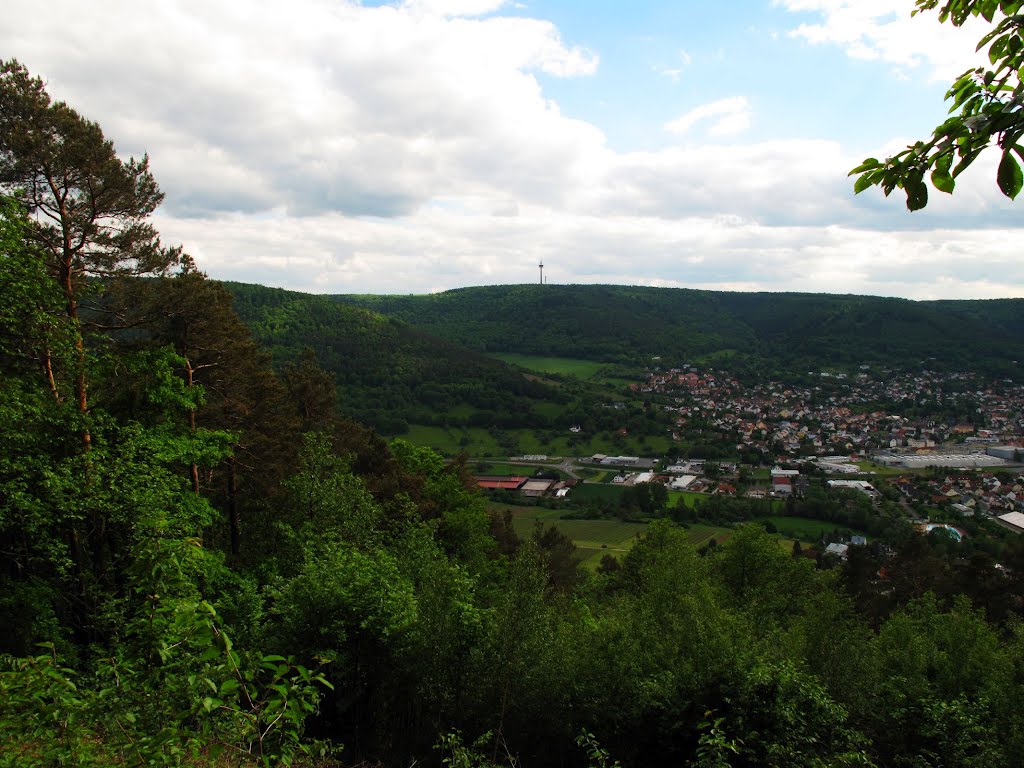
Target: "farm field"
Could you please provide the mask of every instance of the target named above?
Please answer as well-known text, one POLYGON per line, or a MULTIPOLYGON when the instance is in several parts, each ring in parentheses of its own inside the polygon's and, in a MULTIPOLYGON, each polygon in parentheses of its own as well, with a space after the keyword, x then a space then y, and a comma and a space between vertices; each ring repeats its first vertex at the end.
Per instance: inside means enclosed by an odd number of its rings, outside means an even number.
POLYGON ((446 427, 416 424, 410 424, 407 432, 397 436, 415 444, 430 447, 448 457, 464 452, 471 456, 484 458, 536 454, 568 456, 589 455, 595 453, 627 453, 635 455, 659 455, 669 448, 668 437, 648 436, 646 442, 628 441, 624 447, 612 441, 611 437, 603 438, 602 433, 583 437, 577 435, 552 433, 533 429, 514 429, 504 430, 510 439, 503 447, 486 428, 480 427, 446 427))
POLYGON ((680 503, 684 504, 687 507, 692 509, 697 500, 707 497, 707 494, 685 491, 676 491, 670 490, 668 493, 668 500, 667 505, 670 509, 680 503))
POLYGON ((579 485, 572 491, 572 497, 577 500, 596 500, 608 502, 618 502, 625 490, 625 486, 617 484, 612 484, 608 482, 592 482, 579 485))
POLYGON ((480 462, 469 466, 473 473, 478 475, 499 476, 509 477, 510 476, 533 476, 538 467, 531 465, 524 465, 520 464, 480 462))
POLYGON ((492 356, 505 362, 538 372, 572 376, 584 380, 590 380, 606 364, 598 362, 568 358, 542 357, 511 353, 492 354, 492 356))
POLYGON ((732 532, 732 529, 704 524, 694 524, 689 526, 687 533, 687 540, 696 547, 704 546, 711 538, 715 538, 718 543, 722 543, 728 539, 732 532))
MULTIPOLYGON (((488 504, 491 508, 512 510, 513 528, 520 537, 530 537, 537 521, 555 527, 571 539, 577 547, 583 566, 589 568, 596 568, 604 554, 612 554, 620 557, 628 551, 636 540, 646 529, 646 523, 633 523, 607 519, 591 520, 560 520, 563 511, 501 504, 488 504)), ((696 523, 687 530, 687 540, 696 547, 700 547, 713 537, 723 543, 731 533, 731 529, 696 523)))
POLYGON ((759 519, 761 523, 771 521, 775 526, 780 536, 789 539, 798 539, 803 543, 813 544, 817 543, 823 533, 830 532, 837 529, 848 530, 855 534, 866 535, 863 531, 854 530, 836 523, 795 517, 781 516, 771 516, 759 519))
POLYGON ((453 456, 463 451, 473 456, 502 456, 506 452, 486 429, 476 427, 464 429, 411 424, 407 432, 399 437, 413 444, 430 447, 447 456, 453 456))

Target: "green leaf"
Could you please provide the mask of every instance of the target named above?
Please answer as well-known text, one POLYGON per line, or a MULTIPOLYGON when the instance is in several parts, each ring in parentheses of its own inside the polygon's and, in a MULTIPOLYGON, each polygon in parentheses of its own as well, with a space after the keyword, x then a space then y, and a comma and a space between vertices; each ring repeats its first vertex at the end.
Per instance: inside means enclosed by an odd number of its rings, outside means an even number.
POLYGON ((876 158, 870 157, 863 161, 860 165, 853 169, 848 174, 848 176, 861 173, 865 171, 873 169, 879 166, 881 164, 876 158))
POLYGON ((1024 184, 1024 176, 1018 163, 1008 148, 1003 153, 997 172, 997 182, 1000 189, 1009 199, 1014 199, 1024 184))
POLYGON ((907 206, 908 210, 913 211, 919 210, 927 206, 928 198, 927 186, 920 179, 916 179, 912 182, 908 182, 905 187, 907 198, 907 206))
POLYGON ((931 173, 931 180, 936 189, 949 194, 953 193, 955 186, 955 181, 947 171, 938 168, 931 173))
POLYGON ((858 194, 872 185, 872 177, 868 174, 864 174, 857 179, 854 185, 854 190, 855 194, 858 194))

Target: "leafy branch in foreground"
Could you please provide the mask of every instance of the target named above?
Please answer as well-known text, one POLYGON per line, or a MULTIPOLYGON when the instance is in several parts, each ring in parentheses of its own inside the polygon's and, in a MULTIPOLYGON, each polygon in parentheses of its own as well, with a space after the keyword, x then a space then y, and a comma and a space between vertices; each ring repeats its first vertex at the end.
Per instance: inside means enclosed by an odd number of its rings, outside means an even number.
POLYGON ((951 194, 954 190, 957 177, 972 164, 983 151, 994 143, 1002 152, 997 174, 997 184, 1004 195, 1014 200, 1024 185, 1024 176, 1018 158, 1024 159, 1024 149, 1019 142, 1024 131, 1024 86, 1020 80, 1024 65, 1024 16, 1018 15, 1023 3, 1019 0, 917 0, 913 15, 938 8, 939 20, 960 27, 970 18, 979 16, 996 25, 978 42, 977 51, 988 45, 988 57, 991 68, 979 67, 967 70, 953 84, 945 96, 953 102, 949 112, 952 116, 937 126, 928 141, 918 141, 901 152, 882 161, 869 157, 848 175, 858 175, 853 191, 859 193, 871 186, 880 186, 887 197, 897 187, 907 195, 907 208, 912 211, 924 208, 928 202, 927 177, 937 190, 951 194))

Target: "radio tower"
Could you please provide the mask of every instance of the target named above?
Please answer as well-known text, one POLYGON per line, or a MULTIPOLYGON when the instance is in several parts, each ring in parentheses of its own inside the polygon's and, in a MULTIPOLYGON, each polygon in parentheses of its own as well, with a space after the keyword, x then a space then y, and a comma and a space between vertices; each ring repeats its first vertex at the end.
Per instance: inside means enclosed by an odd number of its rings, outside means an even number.
POLYGON ((542 285, 544 284, 543 269, 544 267, 542 257, 541 260, 539 264, 540 276, 540 284, 542 285))

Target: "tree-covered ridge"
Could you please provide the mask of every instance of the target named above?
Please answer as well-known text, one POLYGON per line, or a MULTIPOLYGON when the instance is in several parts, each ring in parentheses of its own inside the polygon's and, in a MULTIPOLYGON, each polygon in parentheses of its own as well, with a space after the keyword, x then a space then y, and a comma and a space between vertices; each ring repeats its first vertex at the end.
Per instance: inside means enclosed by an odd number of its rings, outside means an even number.
POLYGON ((588 285, 530 285, 465 288, 427 296, 338 296, 341 300, 370 308, 476 350, 577 357, 615 362, 636 362, 660 355, 667 363, 694 362, 751 371, 787 371, 870 365, 912 370, 926 360, 931 368, 970 369, 1010 374, 1018 373, 1017 361, 1024 360, 1024 300, 916 301, 876 297, 781 293, 733 293, 681 289, 588 285))
POLYGON ((434 415, 463 405, 482 411, 518 414, 517 425, 530 426, 539 421, 533 409, 540 402, 566 402, 566 393, 501 362, 409 326, 393 318, 323 297, 229 282, 236 311, 278 363, 295 362, 304 348, 310 348, 319 364, 334 376, 344 414, 388 434, 402 434, 410 423, 429 423, 434 415))

